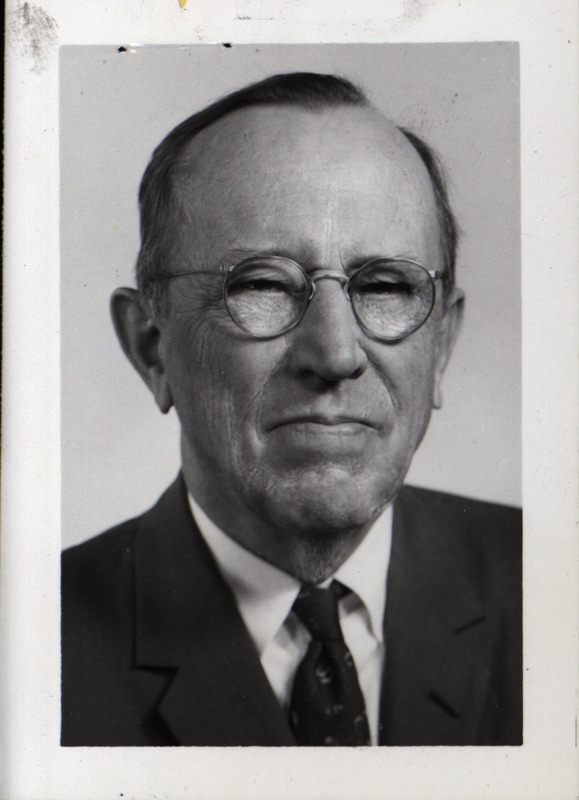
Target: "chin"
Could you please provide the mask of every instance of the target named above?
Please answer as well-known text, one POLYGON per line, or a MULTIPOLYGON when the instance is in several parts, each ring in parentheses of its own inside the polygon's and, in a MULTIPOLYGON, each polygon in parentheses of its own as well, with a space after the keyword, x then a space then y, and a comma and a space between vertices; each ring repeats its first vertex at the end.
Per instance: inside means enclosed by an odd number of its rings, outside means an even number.
POLYGON ((326 536, 336 533, 362 529, 372 524, 395 493, 374 476, 354 476, 348 471, 333 467, 328 469, 301 472, 285 479, 272 480, 268 487, 263 512, 278 528, 294 530, 308 536, 326 536))

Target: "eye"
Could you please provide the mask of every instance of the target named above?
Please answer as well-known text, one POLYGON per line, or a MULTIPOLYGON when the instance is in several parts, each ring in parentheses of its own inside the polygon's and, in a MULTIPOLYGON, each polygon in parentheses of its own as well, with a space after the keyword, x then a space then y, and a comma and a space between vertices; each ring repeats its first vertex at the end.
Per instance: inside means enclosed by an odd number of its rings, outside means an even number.
POLYGON ((303 279, 300 273, 294 270, 285 269, 276 264, 272 265, 261 262, 257 264, 251 263, 232 273, 229 282, 228 288, 229 294, 237 296, 242 294, 258 296, 280 296, 293 295, 303 290, 303 279))
POLYGON ((366 282, 359 288, 367 294, 403 295, 411 295, 415 288, 410 284, 394 278, 385 279, 381 278, 366 282))
POLYGON ((231 288, 235 291, 273 292, 283 292, 288 291, 288 285, 281 281, 268 278, 259 278, 248 278, 240 281, 231 288))

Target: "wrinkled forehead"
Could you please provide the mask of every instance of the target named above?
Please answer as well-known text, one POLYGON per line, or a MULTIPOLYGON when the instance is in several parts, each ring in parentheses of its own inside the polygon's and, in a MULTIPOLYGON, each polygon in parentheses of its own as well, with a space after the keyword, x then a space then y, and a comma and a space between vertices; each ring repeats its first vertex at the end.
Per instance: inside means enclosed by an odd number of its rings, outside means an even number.
POLYGON ((436 217, 433 189, 428 173, 419 155, 398 128, 373 108, 341 107, 313 111, 289 106, 266 106, 236 111, 205 129, 189 143, 175 172, 174 189, 187 209, 187 216, 193 227, 202 226, 206 232, 208 221, 226 218, 238 226, 244 216, 255 219, 265 212, 281 216, 299 215, 298 208, 306 208, 308 215, 333 216, 337 221, 376 209, 376 218, 413 217, 427 218, 433 224, 436 217))

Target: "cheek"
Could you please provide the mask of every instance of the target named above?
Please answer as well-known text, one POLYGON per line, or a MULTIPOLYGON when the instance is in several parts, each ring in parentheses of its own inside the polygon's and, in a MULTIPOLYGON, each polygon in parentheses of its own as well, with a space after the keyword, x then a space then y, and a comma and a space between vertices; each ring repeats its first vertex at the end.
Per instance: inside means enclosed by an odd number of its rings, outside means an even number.
POLYGON ((435 339, 429 330, 418 332, 401 343, 389 363, 389 375, 394 385, 394 394, 398 415, 402 426, 411 436, 415 431, 420 437, 429 418, 432 402, 435 368, 435 339))
POLYGON ((245 445, 255 443, 258 438, 258 425, 261 400, 271 377, 285 356, 279 340, 259 343, 220 331, 219 326, 201 323, 181 330, 175 338, 170 360, 170 380, 176 408, 183 426, 196 439, 211 440, 215 448, 228 448, 233 454, 245 445))
POLYGON ((170 339, 166 360, 169 380, 175 406, 184 427, 188 429, 194 426, 207 428, 219 414, 221 405, 218 400, 220 392, 220 375, 223 373, 219 349, 215 346, 215 339, 206 325, 185 324, 176 328, 170 339))

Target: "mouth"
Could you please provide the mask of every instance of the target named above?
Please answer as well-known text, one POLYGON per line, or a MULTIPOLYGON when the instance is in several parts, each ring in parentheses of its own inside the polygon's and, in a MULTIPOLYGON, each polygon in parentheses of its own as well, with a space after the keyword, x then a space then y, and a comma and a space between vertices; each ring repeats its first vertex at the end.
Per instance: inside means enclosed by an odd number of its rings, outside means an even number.
POLYGON ((357 413, 321 413, 312 411, 282 413, 281 417, 274 418, 268 427, 271 445, 275 448, 276 458, 281 463, 287 463, 302 469, 306 467, 326 468, 332 465, 359 470, 365 459, 379 445, 383 437, 383 429, 372 419, 357 413))
POLYGON ((362 418, 358 416, 346 415, 331 415, 307 414, 287 417, 275 423, 271 426, 270 430, 274 430, 286 427, 291 427, 313 432, 336 433, 344 434, 349 433, 358 433, 362 430, 377 429, 378 426, 367 419, 362 418))

